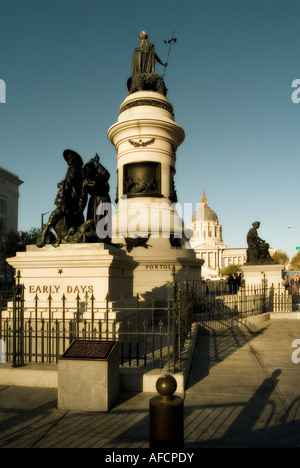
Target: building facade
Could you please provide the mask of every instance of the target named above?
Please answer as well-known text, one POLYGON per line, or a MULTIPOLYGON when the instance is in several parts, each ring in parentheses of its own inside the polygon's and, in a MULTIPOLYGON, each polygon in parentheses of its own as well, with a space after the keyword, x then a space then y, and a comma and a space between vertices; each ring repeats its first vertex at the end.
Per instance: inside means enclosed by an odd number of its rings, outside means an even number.
MULTIPOLYGON (((199 208, 194 212, 190 226, 194 233, 190 241, 191 246, 196 252, 197 257, 203 259, 205 262, 202 268, 202 276, 207 279, 211 278, 218 277, 221 269, 231 264, 242 265, 246 262, 247 256, 247 248, 227 248, 227 244, 223 242, 222 233, 222 227, 219 222, 218 217, 214 211, 209 207, 205 192, 203 194, 199 208)), ((271 255, 277 249, 270 249, 271 255)))
POLYGON ((7 233, 11 231, 18 231, 18 218, 19 196, 19 186, 23 183, 18 176, 12 173, 1 167, 0 168, 0 235, 7 233))

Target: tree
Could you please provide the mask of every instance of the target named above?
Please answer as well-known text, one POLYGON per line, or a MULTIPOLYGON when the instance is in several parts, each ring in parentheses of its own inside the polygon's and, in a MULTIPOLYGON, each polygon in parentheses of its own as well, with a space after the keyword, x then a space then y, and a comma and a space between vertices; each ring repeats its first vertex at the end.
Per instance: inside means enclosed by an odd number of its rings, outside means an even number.
POLYGON ((40 230, 36 228, 33 228, 27 232, 25 231, 16 232, 12 231, 2 235, 0 235, 0 277, 2 276, 4 285, 7 286, 13 281, 14 276, 14 272, 12 267, 7 263, 6 259, 15 256, 16 252, 25 251, 27 245, 31 245, 36 244, 40 234, 40 230))
POLYGON ((289 263, 289 259, 288 255, 284 252, 280 250, 277 250, 272 256, 273 259, 280 264, 285 265, 285 266, 289 263))
POLYGON ((290 270, 296 270, 294 271, 300 270, 300 252, 299 252, 291 259, 290 266, 290 270))
POLYGON ((225 267, 220 270, 220 275, 225 276, 229 275, 233 275, 236 273, 240 272, 241 271, 240 267, 243 265, 235 264, 231 264, 225 267))

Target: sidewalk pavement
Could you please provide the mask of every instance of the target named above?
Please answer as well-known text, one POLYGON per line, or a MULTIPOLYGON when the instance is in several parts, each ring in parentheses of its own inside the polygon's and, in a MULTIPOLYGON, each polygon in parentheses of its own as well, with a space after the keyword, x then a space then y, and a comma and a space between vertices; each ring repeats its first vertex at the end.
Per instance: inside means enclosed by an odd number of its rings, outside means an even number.
MULTIPOLYGON (((228 329, 222 332, 209 334, 199 331, 190 376, 184 397, 185 450, 196 451, 200 448, 300 448, 300 361, 300 320, 271 320, 252 327, 228 329)), ((57 389, 0 386, 0 448, 94 448, 115 449, 116 453, 120 448, 133 449, 149 448, 149 400, 155 394, 143 393, 122 393, 113 409, 107 413, 82 413, 57 409, 57 389)))

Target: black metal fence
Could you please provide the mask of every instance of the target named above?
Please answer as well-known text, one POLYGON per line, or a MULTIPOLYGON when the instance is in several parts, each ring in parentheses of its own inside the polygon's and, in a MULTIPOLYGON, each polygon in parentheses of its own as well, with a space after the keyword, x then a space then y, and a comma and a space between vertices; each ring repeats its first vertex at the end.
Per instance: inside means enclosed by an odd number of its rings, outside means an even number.
POLYGON ((202 284, 202 293, 199 297, 197 307, 198 312, 197 319, 204 327, 218 329, 230 326, 235 322, 240 319, 268 312, 290 312, 298 310, 300 301, 300 296, 292 295, 282 284, 270 285, 264 280, 259 285, 245 287, 244 283, 234 290, 224 281, 218 282, 209 281, 202 284))
POLYGON ((0 362, 9 361, 15 367, 23 366, 26 362, 55 363, 75 339, 119 340, 120 346, 120 364, 125 367, 138 366, 166 367, 168 371, 176 372, 182 370, 182 358, 186 339, 190 337, 193 323, 198 321, 203 327, 218 329, 231 324, 233 320, 270 311, 279 312, 291 312, 299 301, 280 285, 268 287, 266 283, 250 288, 240 287, 233 293, 225 282, 216 283, 206 282, 196 284, 192 282, 170 283, 168 287, 168 301, 160 307, 154 296, 142 299, 138 295, 130 300, 123 297, 113 303, 107 300, 103 303, 97 303, 93 296, 84 298, 84 301, 78 296, 75 304, 69 303, 64 295, 59 304, 53 302, 50 295, 46 304, 36 296, 33 307, 25 306, 23 286, 19 277, 16 285, 5 297, 0 305, 0 362))
POLYGON ((0 339, 5 345, 5 352, 6 360, 12 363, 14 367, 22 366, 26 362, 56 363, 60 357, 72 342, 76 339, 118 340, 120 344, 120 365, 125 366, 141 366, 166 367, 170 371, 176 372, 181 370, 181 359, 184 342, 191 332, 191 326, 194 321, 194 291, 192 283, 184 282, 178 284, 172 283, 169 287, 168 301, 164 306, 158 307, 154 296, 148 299, 141 299, 138 295, 130 301, 122 297, 117 302, 111 303, 107 299, 105 304, 97 304, 92 296, 89 300, 85 297, 84 307, 78 295, 76 305, 70 305, 64 296, 59 307, 54 306, 50 295, 47 304, 41 303, 36 295, 34 307, 25 307, 23 286, 19 280, 13 291, 12 301, 7 304, 5 308, 0 308, 0 339))

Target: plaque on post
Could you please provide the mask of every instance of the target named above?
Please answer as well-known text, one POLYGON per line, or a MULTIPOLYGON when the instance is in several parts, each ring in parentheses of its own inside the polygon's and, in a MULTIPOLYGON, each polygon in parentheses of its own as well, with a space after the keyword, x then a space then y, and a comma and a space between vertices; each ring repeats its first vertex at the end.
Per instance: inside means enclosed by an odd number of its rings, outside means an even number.
POLYGON ((76 411, 108 412, 111 408, 117 399, 119 394, 119 345, 117 341, 85 340, 75 340, 60 358, 58 364, 58 409, 64 409, 76 411))

